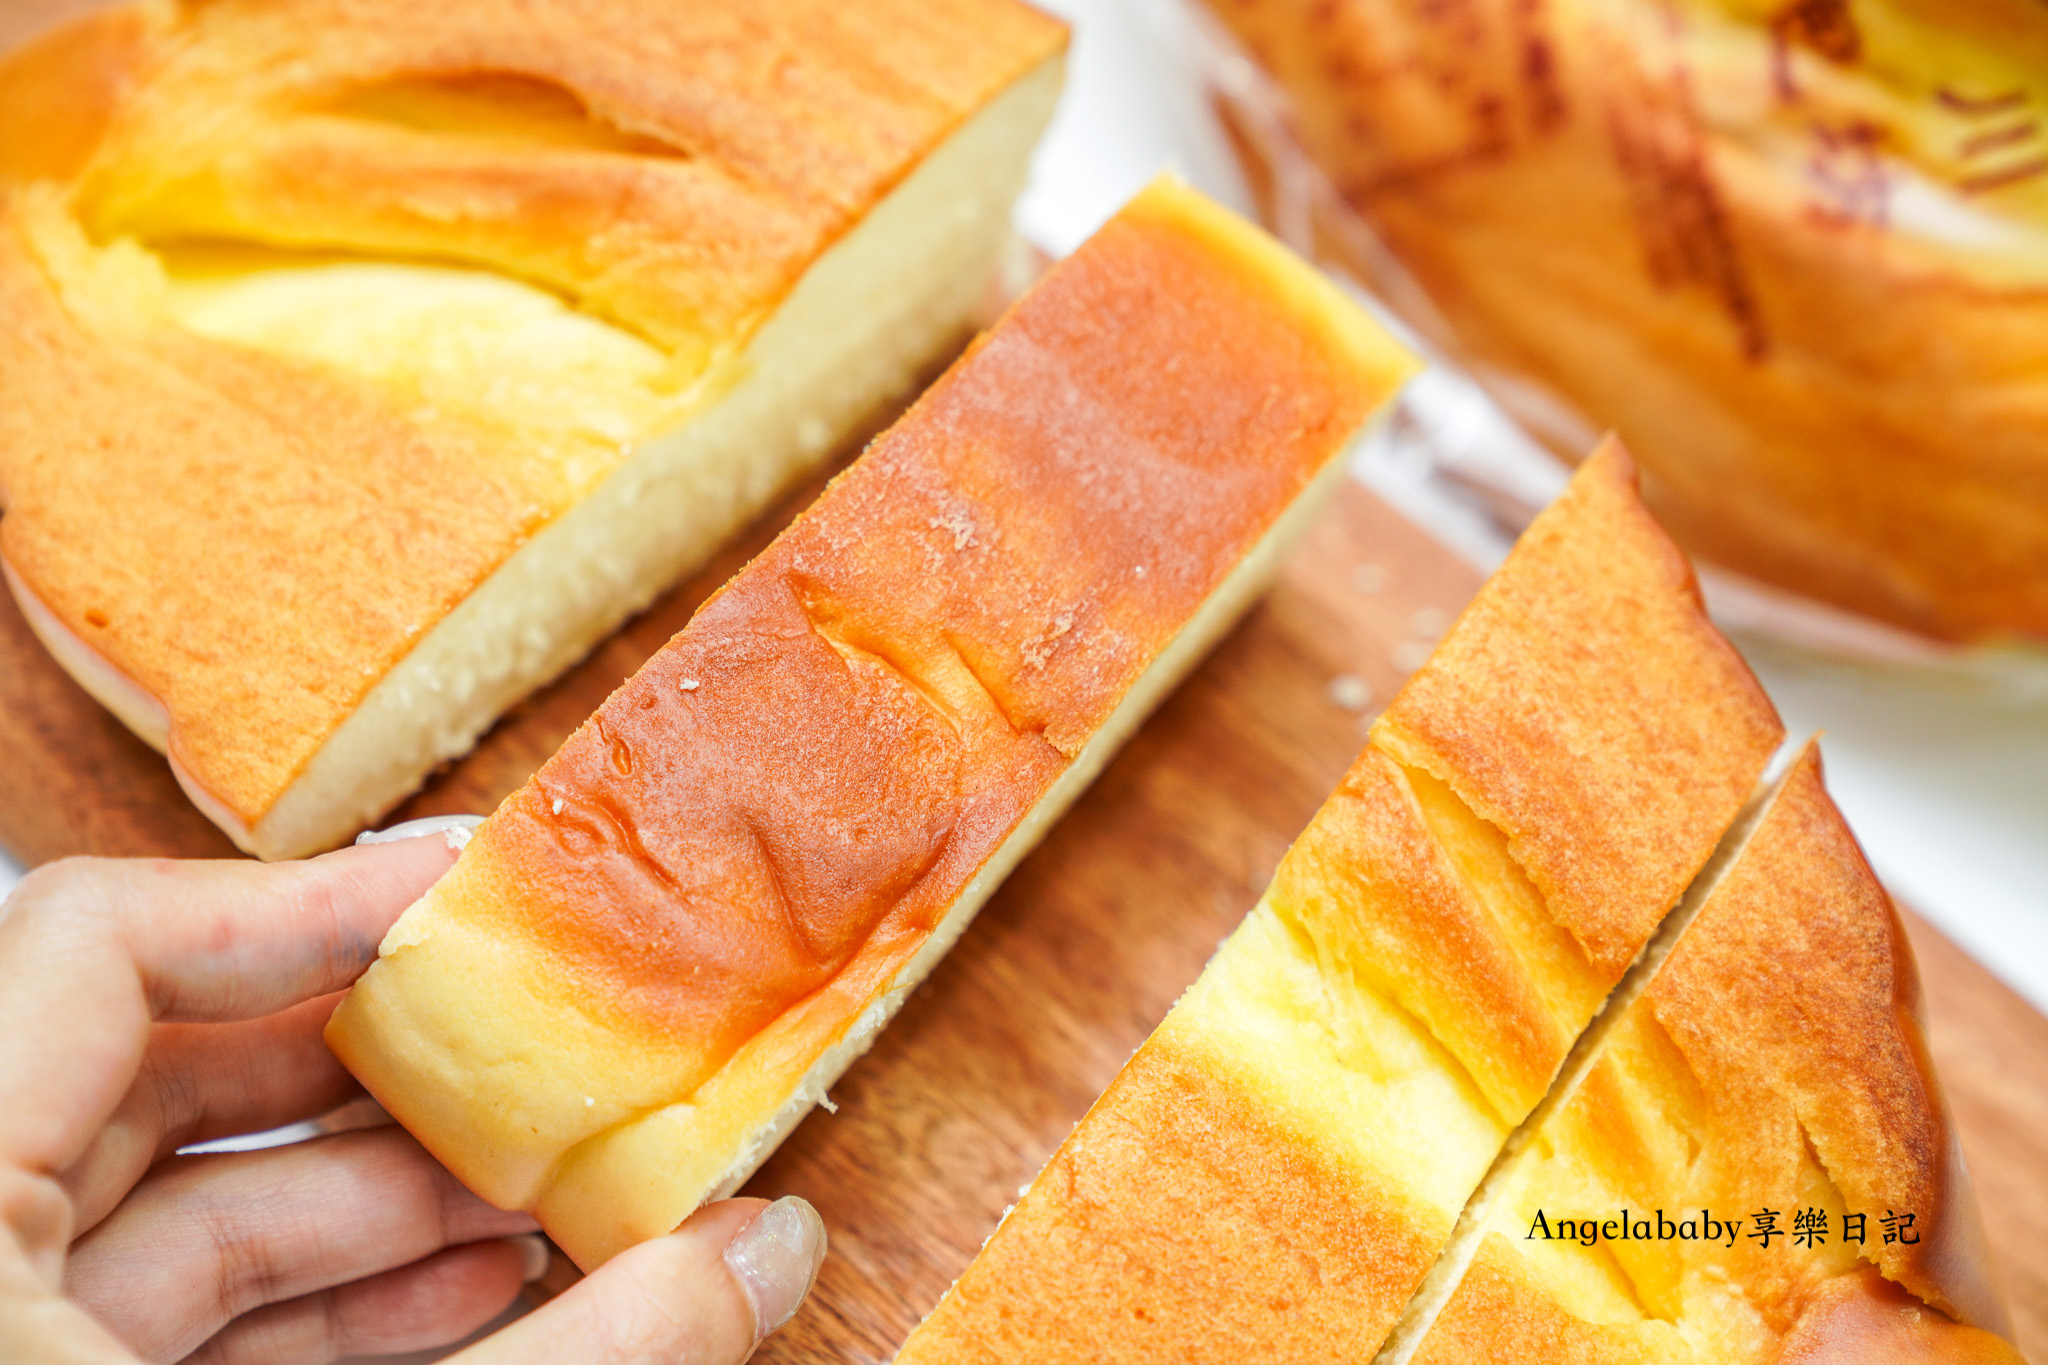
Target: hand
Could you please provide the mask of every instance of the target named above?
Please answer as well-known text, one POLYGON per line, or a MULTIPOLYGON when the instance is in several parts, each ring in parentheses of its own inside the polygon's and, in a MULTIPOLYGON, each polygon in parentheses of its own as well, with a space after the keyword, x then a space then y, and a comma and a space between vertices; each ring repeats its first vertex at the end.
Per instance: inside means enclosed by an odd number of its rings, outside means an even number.
MULTIPOLYGON (((255 1152, 175 1156, 181 1146, 320 1116, 361 1093, 319 1039, 338 996, 369 964, 386 929, 454 860, 444 838, 414 837, 293 864, 72 860, 32 872, 0 907, 0 1230, 0 1358, 10 1362, 325 1362, 343 1355, 418 1350, 459 1340, 497 1316, 545 1265, 545 1250, 526 1215, 495 1210, 466 1191, 401 1130, 388 1125, 255 1152)), ((824 1255, 824 1227, 806 1202, 730 1200, 703 1209, 675 1233, 624 1253, 555 1300, 453 1358, 467 1365, 672 1362, 735 1365, 797 1309, 824 1255)))

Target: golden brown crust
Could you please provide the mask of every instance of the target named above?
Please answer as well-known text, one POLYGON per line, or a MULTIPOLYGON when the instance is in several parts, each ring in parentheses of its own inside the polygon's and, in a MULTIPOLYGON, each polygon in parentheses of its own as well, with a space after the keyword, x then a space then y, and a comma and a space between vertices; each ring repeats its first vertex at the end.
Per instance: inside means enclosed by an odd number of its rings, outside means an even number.
POLYGON ((1658 5, 1488 0, 1448 7, 1398 0, 1209 0, 1212 7, 1287 92, 1291 130, 1396 262, 1401 280, 1341 231, 1328 240, 1569 458, 1579 455, 1586 423, 1618 430, 1646 467, 1645 498, 1684 545, 1728 567, 1887 621, 1954 640, 2048 635, 2048 429, 2035 377, 2048 361, 2048 182, 2032 115, 2048 92, 2048 31, 2028 0, 1892 0, 1854 5, 1681 4, 1669 23, 1658 5))
POLYGON ((411 8, 386 0, 224 1, 202 5, 142 4, 56 32, 9 60, 0 112, 0 180, 77 171, 66 186, 0 187, 0 283, 11 324, 0 339, 0 547, 22 580, 70 630, 166 707, 182 771, 246 825, 254 826, 394 663, 573 498, 558 469, 501 430, 334 372, 197 337, 151 307, 151 265, 120 238, 205 238, 451 262, 546 285, 588 312, 654 338, 670 356, 679 391, 744 342, 817 258, 981 104, 1060 50, 1061 26, 1009 0, 755 6, 483 0, 411 8), (78 91, 77 117, 50 136, 50 85, 78 91))
POLYGON ((1331 287, 1193 193, 1163 182, 1150 189, 1037 286, 784 534, 719 594, 478 831, 458 866, 394 931, 381 960, 336 1015, 329 1042, 380 1099, 452 1168, 494 1199, 531 1204, 570 1148, 594 1153, 615 1126, 722 1087, 748 1089, 727 1063, 779 1085, 728 1144, 768 1122, 814 1059, 849 1031, 1175 637, 1405 373, 1407 359, 1331 287), (475 980, 456 961, 470 946, 492 967, 475 980))
POLYGON ((1494 1362, 1571 1362, 1575 1365, 1687 1365, 1695 1358, 1677 1334, 1661 1331, 1662 1323, 1609 1323, 1588 1321, 1564 1309, 1550 1293, 1531 1279, 1509 1241, 1497 1233, 1487 1233, 1437 1323, 1411 1358, 1415 1365, 1489 1365, 1494 1362))
MULTIPOLYGON (((704 1040, 711 1069, 766 1022, 828 981, 884 925, 923 934, 1234 564, 1362 422, 1378 392, 1328 354, 1187 236, 1130 214, 1113 221, 1026 299, 741 575, 726 586, 499 811, 477 841, 525 887, 489 910, 500 931, 532 939, 579 982, 574 991, 642 1031, 704 1040), (1177 374, 1163 380, 1156 357, 1178 354, 1177 374)), ((702 1073, 675 1076, 677 1095, 696 1088, 702 1073)))
POLYGON ((1327 1358, 1333 1339, 1361 1359, 1379 1349, 1510 1127, 1527 1115, 1610 986, 1711 851, 1776 746, 1777 720, 1741 662, 1705 621, 1683 561, 1634 501, 1631 468, 1617 446, 1586 462, 1569 493, 1532 530, 1375 727, 1371 744, 1284 859, 1266 898, 1065 1146, 899 1359, 1084 1359, 1092 1349, 1147 1359, 1327 1358), (1556 849, 1609 841, 1605 958, 1579 951, 1582 902, 1553 897, 1513 836, 1530 825, 1495 828, 1468 790, 1513 814, 1557 821, 1529 842, 1538 866, 1557 866, 1556 849), (1275 1302, 1293 1309, 1305 1266, 1350 1297, 1342 1336, 1302 1339, 1257 1293, 1270 1276, 1275 1302), (1335 1200, 1369 1232, 1368 1246, 1295 1240, 1299 1220, 1265 1215, 1300 1200, 1335 1200), (1126 1247, 1170 1247, 1192 1267, 1189 1284, 1168 1283, 1166 1251, 1127 1258, 1126 1247), (1229 1291, 1209 1285, 1209 1257, 1252 1266, 1229 1291), (1285 1128, 1302 1155, 1264 1156, 1268 1132, 1285 1128), (1575 809, 1535 805, 1547 788, 1582 794, 1575 809), (1345 1172, 1343 1195, 1328 1194, 1326 1168, 1345 1172), (1666 865, 1642 877, 1628 865, 1656 856, 1666 865), (1273 943, 1282 934, 1304 960, 1297 967, 1273 943), (1673 772, 1669 751, 1686 753, 1697 769, 1673 772), (1635 799, 1652 781, 1681 792, 1635 799), (1176 1211, 1152 1230, 1170 1188, 1176 1211), (1447 1178, 1448 1151, 1470 1165, 1447 1178), (1347 1268, 1327 1262, 1339 1252, 1362 1258, 1347 1268))
POLYGON ((1388 1200, 1385 1190, 1282 1124, 1210 1057, 1161 1032, 1139 1051, 897 1359, 900 1365, 936 1362, 1326 1362, 1336 1342, 1377 1342, 1436 1252, 1433 1240, 1418 1234, 1413 1210, 1388 1200))
POLYGON ((1472 1076, 1503 1120, 1516 1123, 1537 1104, 1570 1043, 1578 1021, 1554 1016, 1531 969, 1427 827, 1404 772, 1382 752, 1368 747, 1280 864, 1269 896, 1277 911, 1309 937, 1331 975, 1357 974, 1420 1018, 1472 1076))
POLYGON ((1714 1114, 1709 1166, 1730 1184, 1768 1194, 1794 1187, 1790 1169, 1809 1142, 1851 1212, 1865 1215, 1872 1239, 1862 1252, 1889 1277, 1944 1313, 2002 1326, 1975 1225, 1976 1207, 1959 1168, 1951 1126, 1917 1017, 1918 973, 1895 911, 1823 785, 1818 752, 1808 750, 1767 823, 1677 947, 1646 998, 1659 1021, 1682 1051, 1714 1114), (1913 1213, 1912 1242, 1882 1240, 1881 1219, 1890 1212, 1913 1213))
POLYGON ((809 263, 975 107, 1062 47, 1064 29, 1025 5, 986 0, 641 5, 627 0, 476 0, 418 9, 381 0, 222 0, 184 10, 147 56, 145 75, 80 182, 79 213, 97 233, 213 237, 466 260, 541 283, 681 354, 734 346, 788 290, 809 263), (444 132, 435 123, 490 111, 506 119, 505 131, 444 132))
POLYGON ((1740 657, 1706 619, 1689 565, 1635 498, 1633 464, 1611 439, 1589 458, 1563 497, 1527 528, 1504 571, 1490 580, 1422 671, 1405 687, 1374 727, 1374 742, 1403 762, 1436 774, 1500 831, 1551 910, 1611 982, 1622 972, 1710 855, 1714 837, 1731 822, 1784 733, 1775 711, 1740 657))
MULTIPOLYGON (((211 791, 250 819, 262 811, 379 677, 536 525, 540 511, 480 445, 450 423, 431 430, 402 419, 383 398, 345 379, 248 350, 212 345, 167 328, 87 327, 50 284, 16 214, 0 218, 0 438, 0 550, 45 606, 171 711, 173 755, 211 791)), ((120 307, 116 277, 89 303, 110 312, 120 307)), ((0 208, 30 197, 0 188, 0 208)))
POLYGON ((1667 1322, 1679 1330, 1661 1349, 1709 1361, 2012 1359, 1970 1195, 1954 1157, 1953 1134, 1915 1017, 1916 974, 1894 911, 1824 789, 1817 750, 1808 748, 1753 838, 1614 1035, 1582 1088, 1535 1135, 1479 1257, 1418 1351, 1417 1360, 1581 1361, 1608 1329, 1592 1326, 1610 1311, 1653 1343, 1667 1322), (1610 1220, 1598 1245, 1552 1242, 1557 1219, 1615 1220, 1624 1208, 1675 1227, 1619 1240, 1610 1220), (1676 1230, 1680 1221, 1710 1215, 1731 1220, 1723 1241, 1676 1230), (1587 1284, 1613 1280, 1617 1307, 1588 1307, 1587 1284), (1762 1212, 1775 1211, 1776 1233, 1763 1234, 1762 1212), (1556 1323, 1539 1340, 1530 1338, 1531 1323, 1556 1323), (1820 1215, 1803 1240, 1796 1221, 1820 1215))

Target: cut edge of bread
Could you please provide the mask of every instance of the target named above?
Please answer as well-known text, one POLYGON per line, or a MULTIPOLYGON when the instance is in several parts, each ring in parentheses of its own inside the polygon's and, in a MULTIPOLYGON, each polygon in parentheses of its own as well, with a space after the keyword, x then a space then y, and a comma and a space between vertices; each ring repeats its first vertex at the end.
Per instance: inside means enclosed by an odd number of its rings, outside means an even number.
POLYGON ((368 693, 273 803, 252 820, 207 789, 180 758, 177 730, 162 702, 73 632, 9 569, 6 579, 37 637, 79 685, 168 760, 195 805, 244 850, 266 860, 304 856, 338 844, 401 802, 439 765, 463 754, 514 703, 559 675, 664 589, 703 563, 736 531, 917 380, 936 358, 970 334, 992 277, 1014 239, 1008 216, 1062 85, 1064 56, 1053 56, 1030 70, 968 117, 815 262, 715 384, 720 390, 683 424, 646 440, 596 491, 546 526, 449 611, 368 693))

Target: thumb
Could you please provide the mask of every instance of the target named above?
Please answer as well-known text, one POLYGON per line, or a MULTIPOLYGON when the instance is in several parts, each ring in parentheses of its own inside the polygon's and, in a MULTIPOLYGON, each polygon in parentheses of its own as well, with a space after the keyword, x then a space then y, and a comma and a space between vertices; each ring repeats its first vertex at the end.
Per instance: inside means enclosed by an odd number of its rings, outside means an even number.
POLYGON ((702 1209, 675 1232, 622 1253, 549 1304, 454 1357, 454 1365, 553 1365, 565 1359, 600 1365, 740 1365, 759 1342, 793 1316, 810 1289, 826 1253, 826 1230, 813 1206, 792 1195, 767 1205, 757 1200, 728 1200, 702 1209))

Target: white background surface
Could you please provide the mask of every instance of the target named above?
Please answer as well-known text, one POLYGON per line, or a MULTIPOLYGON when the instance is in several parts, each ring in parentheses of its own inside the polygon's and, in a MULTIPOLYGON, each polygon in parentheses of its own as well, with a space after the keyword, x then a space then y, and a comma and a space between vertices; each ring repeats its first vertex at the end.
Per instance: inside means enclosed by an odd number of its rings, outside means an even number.
MULTIPOLYGON (((1778 648, 1750 648, 1751 657, 1794 733, 1823 729, 1830 784, 1880 872, 1899 896, 1935 921, 2003 978, 2048 1010, 2048 699, 2029 705, 1987 706, 1933 685, 1806 659, 1778 648)), ((1018 216, 1030 238, 1056 253, 1070 249, 1156 172, 1168 165, 1227 203, 1244 204, 1243 188, 1182 51, 1172 0, 1039 0, 1077 24, 1069 90, 1018 216)), ((0 887, 16 875, 0 858, 0 887)))

